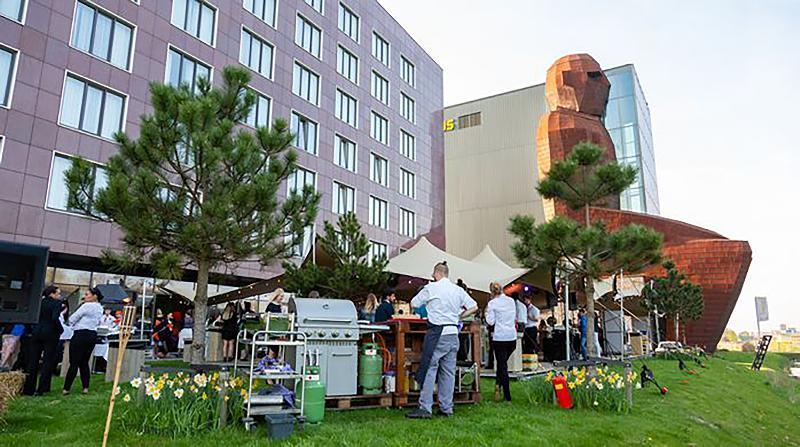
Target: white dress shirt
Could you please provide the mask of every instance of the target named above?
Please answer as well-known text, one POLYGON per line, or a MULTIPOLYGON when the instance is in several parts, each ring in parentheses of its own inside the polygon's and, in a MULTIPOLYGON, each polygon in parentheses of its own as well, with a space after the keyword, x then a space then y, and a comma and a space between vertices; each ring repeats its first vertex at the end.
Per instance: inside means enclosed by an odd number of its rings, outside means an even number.
POLYGON ((411 301, 411 306, 417 308, 426 305, 429 323, 436 325, 452 325, 443 327, 441 335, 458 334, 457 326, 460 314, 465 310, 475 308, 477 304, 462 288, 454 284, 447 278, 443 278, 438 281, 427 284, 411 301))
POLYGON ((516 305, 514 300, 504 294, 501 294, 490 300, 487 306, 486 315, 486 320, 488 324, 494 326, 493 337, 493 341, 515 341, 517 337, 516 324, 516 305))
POLYGON ((81 330, 89 330, 96 331, 103 313, 103 309, 102 305, 96 302, 87 302, 82 305, 70 316, 69 321, 70 325, 74 331, 81 330))
POLYGON ((524 303, 518 300, 512 300, 515 301, 516 311, 516 322, 525 325, 527 322, 527 309, 524 303))
POLYGON ((64 341, 72 339, 73 333, 73 328, 67 324, 64 319, 64 315, 63 313, 59 315, 59 322, 61 323, 63 330, 62 334, 60 336, 60 340, 64 341))
POLYGON ((531 304, 527 307, 527 321, 525 325, 526 328, 534 327, 538 326, 538 322, 540 317, 540 311, 535 305, 531 304))

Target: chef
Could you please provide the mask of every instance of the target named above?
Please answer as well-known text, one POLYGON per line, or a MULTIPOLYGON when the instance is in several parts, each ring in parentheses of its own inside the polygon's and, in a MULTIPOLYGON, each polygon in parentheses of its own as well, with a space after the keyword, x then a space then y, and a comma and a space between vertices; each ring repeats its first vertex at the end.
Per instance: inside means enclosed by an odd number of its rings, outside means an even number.
POLYGON ((438 399, 440 412, 445 416, 453 416, 453 395, 455 383, 455 374, 456 358, 459 346, 458 333, 459 320, 478 311, 477 303, 461 288, 454 284, 448 279, 449 269, 445 261, 434 266, 433 277, 434 281, 425 286, 411 301, 411 306, 417 308, 425 305, 428 316, 428 327, 423 344, 423 350, 419 369, 416 373, 416 380, 422 387, 419 402, 419 408, 407 414, 408 418, 427 419, 432 417, 433 391, 438 375, 438 399))

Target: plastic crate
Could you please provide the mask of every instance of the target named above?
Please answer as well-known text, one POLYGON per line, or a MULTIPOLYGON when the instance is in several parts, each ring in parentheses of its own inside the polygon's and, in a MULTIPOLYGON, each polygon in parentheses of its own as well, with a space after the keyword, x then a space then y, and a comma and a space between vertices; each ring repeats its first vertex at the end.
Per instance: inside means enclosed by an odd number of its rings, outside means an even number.
POLYGON ((295 418, 294 415, 285 413, 280 413, 276 414, 269 414, 265 415, 265 419, 267 427, 267 433, 269 438, 273 440, 278 440, 287 438, 293 435, 295 418))

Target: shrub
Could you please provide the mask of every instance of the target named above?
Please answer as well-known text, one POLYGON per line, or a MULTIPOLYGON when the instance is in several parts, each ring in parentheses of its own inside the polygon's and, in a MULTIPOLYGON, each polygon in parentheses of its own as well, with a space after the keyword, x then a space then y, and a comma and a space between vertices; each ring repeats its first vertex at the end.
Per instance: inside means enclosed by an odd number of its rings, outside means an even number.
MULTIPOLYGON (((574 408, 624 412, 629 411, 625 390, 626 384, 638 388, 642 386, 636 381, 637 375, 633 372, 627 377, 622 373, 606 368, 599 367, 589 370, 584 367, 580 369, 572 369, 558 374, 565 374, 569 391, 573 401, 574 408)), ((556 373, 551 371, 543 377, 538 377, 526 383, 524 388, 528 402, 536 404, 553 404, 554 400, 552 380, 556 373)))

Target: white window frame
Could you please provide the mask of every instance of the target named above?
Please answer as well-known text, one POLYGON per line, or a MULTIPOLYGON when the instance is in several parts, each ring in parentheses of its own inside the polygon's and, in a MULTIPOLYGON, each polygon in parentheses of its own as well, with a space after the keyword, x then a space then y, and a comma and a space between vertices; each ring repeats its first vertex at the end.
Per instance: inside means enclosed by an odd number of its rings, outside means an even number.
POLYGON ((413 239, 417 238, 417 226, 416 213, 408 209, 399 206, 399 226, 398 231, 401 236, 407 237, 413 239), (410 232, 404 232, 405 221, 407 217, 411 218, 412 227, 410 232))
POLYGON ((389 146, 390 140, 390 123, 388 119, 384 116, 373 110, 372 109, 370 119, 370 134, 373 139, 386 146, 389 146), (377 138, 381 135, 376 135, 376 117, 377 117, 385 121, 385 142, 384 140, 377 138))
POLYGON ((355 42, 360 44, 361 28, 361 19, 359 15, 355 13, 355 11, 343 2, 341 0, 339 3, 339 10, 337 13, 337 29, 349 38, 355 42), (343 10, 351 15, 356 18, 356 38, 354 38, 340 27, 339 18, 343 10))
POLYGON ((358 163, 358 144, 354 141, 338 133, 334 133, 334 142, 333 146, 334 154, 334 164, 350 172, 357 173, 358 163), (352 160, 350 160, 350 166, 342 162, 340 152, 341 139, 348 143, 352 144, 352 160))
MULTIPOLYGON (((164 83, 169 85, 169 59, 170 51, 174 51, 182 55, 183 57, 187 57, 191 59, 196 63, 199 63, 209 68, 209 77, 208 82, 213 86, 214 70, 214 66, 188 52, 183 50, 176 46, 168 43, 167 47, 164 83)), ((194 79, 195 87, 197 83, 197 79, 194 79)))
POLYGON ((369 244, 370 242, 369 258, 368 262, 372 263, 373 260, 380 257, 382 255, 388 259, 388 244, 373 240, 369 240, 369 244), (380 249, 375 250, 379 247, 380 249))
MULTIPOLYGON (((0 49, 13 53, 13 62, 9 79, 9 83, 7 95, 7 104, 0 104, 0 108, 10 109, 12 104, 17 74, 19 66, 19 61, 22 55, 21 51, 13 47, 0 43, 0 49)), ((62 92, 63 94, 63 87, 62 92)))
MULTIPOLYGON (((199 41, 216 49, 217 37, 217 31, 219 20, 219 8, 215 5, 206 0, 172 0, 172 4, 170 10, 170 24, 199 41), (183 1, 188 3, 188 1, 196 1, 209 7, 214 12, 213 17, 214 22, 212 28, 211 42, 205 42, 200 36, 196 36, 172 21, 173 10, 174 10, 176 1, 183 1)), ((202 21, 202 11, 198 16, 202 21)))
POLYGON ((296 15, 295 26, 295 44, 302 49, 316 58, 322 60, 323 51, 324 35, 323 29, 313 21, 304 15, 298 12, 296 15), (319 53, 315 54, 309 49, 304 46, 302 41, 298 43, 298 27, 300 21, 304 21, 306 25, 310 26, 312 31, 311 34, 312 50, 313 48, 313 31, 317 30, 319 39, 318 48, 319 53))
POLYGON ((389 188, 389 183, 390 163, 388 158, 382 156, 374 152, 371 152, 369 162, 370 168, 369 172, 371 181, 377 184, 389 188), (382 161, 385 168, 384 177, 383 182, 375 178, 377 174, 376 167, 376 163, 379 164, 378 161, 382 161))
POLYGON ((332 198, 332 211, 333 213, 342 215, 348 213, 346 212, 351 212, 355 213, 357 208, 357 192, 355 188, 340 181, 335 180, 333 181, 332 198), (339 212, 337 205, 339 195, 338 192, 341 187, 347 188, 352 191, 352 209, 344 209, 344 212, 339 212))
POLYGON ((400 128, 400 154, 412 161, 416 161, 416 137, 412 133, 400 128), (411 146, 409 149, 406 144, 407 140, 411 142, 411 146))
POLYGON ((295 115, 298 117, 298 121, 301 118, 306 120, 315 124, 315 144, 314 151, 312 152, 300 147, 294 146, 294 140, 291 142, 292 146, 301 151, 314 155, 318 155, 319 151, 319 139, 320 127, 319 122, 312 119, 306 115, 296 110, 292 109, 290 112, 289 123, 289 128, 293 133, 292 126, 292 116, 295 115))
POLYGON ((416 88, 416 65, 412 62, 406 56, 401 54, 401 77, 407 84, 413 88, 416 88), (407 72, 410 73, 411 80, 409 81, 407 72))
POLYGON ((373 29, 372 38, 372 44, 371 53, 374 58, 383 65, 388 68, 391 68, 391 46, 390 42, 386 39, 379 33, 373 29), (384 61, 378 56, 377 51, 379 41, 385 43, 386 57, 386 61, 384 61))
MULTIPOLYGON (((65 98, 66 82, 68 77, 72 77, 88 85, 93 85, 102 89, 107 92, 111 92, 123 98, 123 101, 120 132, 125 132, 126 128, 128 107, 130 98, 127 94, 84 76, 78 74, 66 69, 62 83, 62 91, 59 103, 58 122, 58 126, 67 129, 107 141, 115 143, 117 142, 111 138, 105 137, 99 134, 95 134, 77 127, 72 127, 62 123, 63 102, 65 98)), ((101 131, 102 127, 102 114, 98 125, 101 131)), ((80 107, 83 108, 83 103, 80 107)))
MULTIPOLYGON (((56 157, 68 158, 74 161, 74 160, 80 156, 56 150, 51 153, 50 168, 48 173, 46 194, 43 208, 49 211, 60 213, 92 220, 96 220, 96 218, 76 211, 71 211, 67 209, 61 209, 48 206, 51 193, 51 186, 55 161, 56 157)), ((107 170, 107 165, 96 161, 84 158, 84 160, 94 165, 95 168, 100 167, 107 170)))
MULTIPOLYGON (((360 85, 360 60, 358 56, 340 43, 337 44, 336 67, 337 73, 349 81, 356 85, 360 85), (352 79, 340 70, 340 68, 343 64, 343 58, 341 57, 345 52, 349 57, 350 60, 355 60, 355 79, 352 79)), ((349 64, 348 67, 349 70, 349 64)))
POLYGON ((245 5, 246 0, 242 0, 242 5, 243 9, 263 23, 274 29, 277 29, 277 23, 279 12, 280 0, 253 0, 255 5, 255 2, 262 1, 266 4, 268 2, 274 3, 274 10, 273 23, 270 23, 255 14, 255 12, 249 10, 245 5))
POLYGON ((385 77, 375 70, 372 69, 370 79, 370 92, 372 97, 376 99, 381 103, 387 106, 390 106, 391 98, 391 83, 388 78, 385 77), (377 86, 385 86, 385 100, 378 95, 377 86))
MULTIPOLYGON (((322 94, 322 88, 321 75, 296 59, 295 58, 292 68, 292 93, 296 96, 317 107, 320 107, 321 98, 322 94), (317 89, 316 102, 312 102, 311 100, 301 96, 300 92, 295 92, 294 89, 294 70, 295 66, 299 66, 301 70, 305 70, 315 75, 317 79, 317 89)), ((300 89, 302 92, 302 85, 300 89)))
MULTIPOLYGON (((313 181, 312 185, 315 191, 317 190, 318 174, 314 171, 303 167, 298 165, 293 173, 287 179, 287 198, 294 192, 299 193, 303 191, 299 191, 290 184, 289 179, 292 176, 296 176, 299 171, 303 171, 304 178, 308 176, 309 174, 313 176, 313 181)), ((307 185, 309 184, 304 182, 303 185, 307 185)))
POLYGON ((359 102, 357 98, 348 93, 343 89, 337 86, 335 97, 335 105, 334 116, 341 121, 356 129, 359 129, 359 102), (350 114, 345 114, 343 117, 344 107, 344 99, 348 99, 348 111, 350 111, 350 104, 354 108, 352 115, 353 120, 350 123, 350 114))
MULTIPOLYGON (((121 70, 132 73, 133 64, 136 47, 138 28, 136 25, 124 19, 118 15, 97 4, 93 1, 85 0, 79 0, 75 2, 73 13, 69 39, 68 43, 69 47, 81 52, 121 70), (105 59, 92 53, 88 50, 84 50, 74 45, 72 41, 77 19, 77 9, 79 3, 83 3, 96 10, 131 28, 131 41, 128 49, 129 53, 128 56, 127 67, 120 67, 105 59)), ((113 41, 113 28, 112 30, 112 43, 113 41)))
POLYGON ((29 3, 30 3, 30 0, 21 0, 22 4, 21 5, 21 15, 20 19, 12 18, 4 15, 0 16, 21 25, 25 25, 29 3))
POLYGON ((389 202, 374 195, 369 195, 369 217, 368 221, 370 225, 383 229, 388 229, 389 215, 389 202))
POLYGON ((417 188, 416 175, 415 173, 411 171, 404 168, 400 168, 400 181, 399 190, 400 194, 415 200, 417 195, 416 192, 417 188))
POLYGON ((406 92, 401 92, 401 115, 408 121, 413 124, 416 124, 416 101, 410 96, 405 93, 406 92))
MULTIPOLYGON (((271 42, 251 29, 243 25, 242 24, 240 34, 239 49, 238 51, 239 55, 237 59, 240 64, 260 76, 270 80, 274 80, 276 52, 277 52, 276 46, 271 42), (242 59, 242 47, 244 43, 243 34, 247 32, 250 36, 251 40, 250 44, 252 49, 252 43, 254 39, 259 41, 261 45, 268 45, 272 50, 268 76, 253 68, 246 64, 242 59)), ((252 54, 252 50, 251 50, 250 54, 252 54)))

